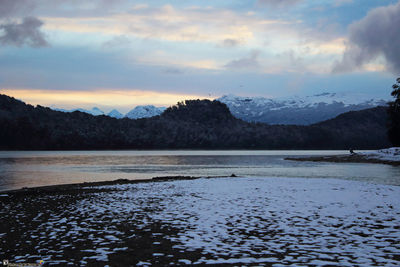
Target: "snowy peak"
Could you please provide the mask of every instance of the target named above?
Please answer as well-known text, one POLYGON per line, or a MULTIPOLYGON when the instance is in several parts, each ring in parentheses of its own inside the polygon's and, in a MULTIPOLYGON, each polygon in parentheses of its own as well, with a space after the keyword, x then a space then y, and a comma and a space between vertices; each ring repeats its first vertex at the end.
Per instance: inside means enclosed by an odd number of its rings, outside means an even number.
POLYGON ((318 104, 323 104, 328 105, 337 103, 342 104, 346 106, 367 104, 375 106, 381 105, 385 105, 388 100, 378 99, 372 98, 370 95, 358 93, 332 93, 324 92, 326 93, 317 94, 310 96, 300 97, 302 96, 297 96, 286 98, 277 98, 276 101, 288 103, 290 105, 296 105, 299 107, 305 107, 309 106, 314 107, 320 105, 318 104))
POLYGON ((90 114, 95 116, 104 115, 104 112, 99 109, 100 108, 94 107, 90 110, 80 108, 71 110, 69 112, 79 111, 82 112, 90 114))
POLYGON ((118 119, 123 118, 123 114, 118 111, 119 110, 113 109, 114 110, 110 111, 107 115, 111 117, 116 118, 118 119))
POLYGON ((96 107, 94 107, 90 110, 86 112, 95 116, 104 115, 104 112, 98 108, 96 107))
POLYGON ((244 120, 249 121, 263 122, 273 124, 298 124, 305 125, 314 123, 333 118, 342 113, 354 110, 359 110, 387 104, 388 100, 371 98, 371 96, 364 94, 333 93, 326 92, 309 96, 294 96, 282 98, 243 97, 232 95, 227 95, 223 96, 217 100, 226 104, 229 108, 233 115, 244 120))
POLYGON ((152 105, 146 105, 144 106, 137 106, 126 114, 125 117, 132 119, 136 119, 143 118, 151 117, 159 115, 167 108, 163 107, 156 107, 152 105))
POLYGON ((143 106, 137 106, 129 112, 128 113, 124 115, 117 110, 115 109, 111 110, 110 112, 106 114, 101 110, 99 108, 95 107, 89 110, 80 108, 68 110, 52 107, 53 110, 64 112, 71 112, 78 111, 90 114, 96 116, 103 115, 107 115, 107 116, 119 119, 124 117, 132 119, 144 118, 156 116, 161 114, 166 108, 164 107, 156 107, 152 105, 147 105, 143 106))
MULTIPOLYGON (((370 95, 358 93, 336 93, 324 92, 308 96, 295 96, 280 98, 250 97, 242 97, 231 94, 223 96, 217 100, 227 105, 230 111, 235 117, 251 122, 262 122, 272 124, 288 124, 307 125, 333 118, 340 114, 350 111, 355 111, 385 105, 391 99, 380 99, 371 97, 370 95)), ((165 111, 166 107, 156 107, 153 105, 137 106, 125 115, 121 114, 118 110, 114 109, 106 115, 116 118, 126 118, 135 119, 151 117, 159 115, 165 111)), ((82 109, 67 110, 52 108, 55 110, 66 112, 81 111, 96 116, 106 114, 96 106, 90 110, 82 109)))
POLYGON ((390 100, 376 99, 372 98, 368 95, 362 94, 329 93, 325 92, 326 93, 317 94, 310 96, 295 96, 279 98, 250 97, 244 97, 236 96, 231 94, 222 96, 223 97, 216 99, 226 104, 230 104, 237 107, 248 104, 259 106, 266 106, 275 108, 306 107, 314 107, 323 104, 327 105, 337 103, 341 103, 346 106, 353 105, 367 104, 374 105, 384 105, 390 100))

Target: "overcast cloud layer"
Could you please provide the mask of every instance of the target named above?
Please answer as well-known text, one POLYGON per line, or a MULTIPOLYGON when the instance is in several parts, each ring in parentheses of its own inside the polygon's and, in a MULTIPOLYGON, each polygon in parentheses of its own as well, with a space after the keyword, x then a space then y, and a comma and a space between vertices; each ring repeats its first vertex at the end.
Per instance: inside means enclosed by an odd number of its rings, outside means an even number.
POLYGON ((301 0, 203 1, 195 0, 167 2, 163 1, 101 0, 84 1, 40 0, 0 0, 0 85, 6 92, 23 92, 28 97, 56 102, 55 91, 72 95, 76 92, 93 92, 93 97, 78 105, 91 105, 91 101, 110 99, 105 105, 113 105, 112 92, 136 92, 146 99, 153 99, 157 94, 172 102, 181 97, 216 97, 231 93, 241 95, 270 97, 343 91, 360 92, 382 96, 389 94, 390 86, 400 71, 400 0, 301 0), (107 96, 100 99, 100 93, 107 96))
POLYGON ((400 74, 400 2, 396 4, 383 7, 377 8, 368 13, 363 19, 354 23, 349 26, 349 33, 347 47, 342 60, 335 65, 334 71, 338 72, 353 71, 361 68, 366 64, 376 61, 379 57, 383 57, 387 69, 395 74, 400 74))

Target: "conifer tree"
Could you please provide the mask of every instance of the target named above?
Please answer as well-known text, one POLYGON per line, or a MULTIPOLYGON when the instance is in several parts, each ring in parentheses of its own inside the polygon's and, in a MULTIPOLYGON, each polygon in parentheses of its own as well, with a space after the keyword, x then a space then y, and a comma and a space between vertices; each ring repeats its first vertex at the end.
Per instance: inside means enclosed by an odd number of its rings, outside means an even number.
POLYGON ((392 86, 393 90, 391 94, 395 99, 391 102, 389 103, 388 116, 389 114, 388 136, 391 143, 395 146, 400 146, 400 78, 397 78, 396 83, 392 86))

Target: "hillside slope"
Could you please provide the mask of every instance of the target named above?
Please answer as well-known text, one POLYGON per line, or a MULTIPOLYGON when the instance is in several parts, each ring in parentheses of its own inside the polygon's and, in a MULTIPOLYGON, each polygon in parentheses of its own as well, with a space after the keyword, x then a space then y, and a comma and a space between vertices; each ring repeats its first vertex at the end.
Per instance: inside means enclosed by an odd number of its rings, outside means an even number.
POLYGON ((94 116, 77 111, 70 113, 58 112, 42 106, 34 107, 4 95, 0 95, 0 149, 48 149, 52 150, 63 149, 69 150, 80 149, 347 149, 351 147, 357 149, 375 149, 390 146, 386 136, 386 115, 385 108, 378 108, 352 113, 344 114, 335 119, 310 126, 280 125, 270 125, 259 123, 249 123, 233 117, 226 105, 218 101, 200 100, 189 100, 167 109, 159 116, 134 120, 126 118, 122 119, 117 119, 102 115, 94 116))

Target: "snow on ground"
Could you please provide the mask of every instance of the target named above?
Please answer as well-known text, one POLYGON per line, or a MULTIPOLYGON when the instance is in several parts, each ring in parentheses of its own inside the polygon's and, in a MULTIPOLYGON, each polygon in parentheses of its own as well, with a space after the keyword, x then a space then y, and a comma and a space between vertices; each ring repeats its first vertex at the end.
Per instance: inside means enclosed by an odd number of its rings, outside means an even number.
POLYGON ((142 221, 144 228, 148 221, 158 221, 171 224, 182 231, 179 236, 170 239, 178 243, 177 248, 184 250, 200 249, 212 257, 198 260, 197 263, 224 263, 295 262, 301 262, 315 264, 337 260, 343 265, 395 264, 388 255, 400 253, 400 231, 395 227, 400 225, 400 188, 348 181, 320 179, 291 179, 239 178, 237 179, 204 179, 193 181, 177 181, 165 183, 114 186, 124 191, 102 195, 97 198, 95 206, 83 200, 78 207, 81 213, 98 216, 104 213, 104 209, 111 209, 118 217, 123 216, 133 210, 142 210, 144 205, 154 212, 146 213, 146 219, 142 221), (291 251, 280 261, 277 255, 291 251))
MULTIPOLYGON (((178 181, 158 182, 92 187, 92 189, 103 189, 108 191, 94 193, 72 202, 50 216, 39 214, 33 220, 40 223, 29 235, 34 235, 35 251, 49 262, 66 260, 58 255, 76 249, 83 255, 76 261, 85 263, 95 260, 106 262, 117 255, 123 255, 120 259, 135 257, 140 265, 156 264, 155 259, 165 259, 164 263, 187 264, 264 264, 323 265, 330 264, 343 266, 400 265, 400 187, 331 179, 275 178, 216 178, 178 181)), ((78 257, 76 251, 68 257, 78 257)), ((25 254, 21 251, 14 258, 25 254)))
POLYGON ((387 161, 399 161, 400 163, 400 147, 391 147, 393 148, 383 149, 379 150, 370 152, 361 152, 360 154, 364 155, 368 158, 373 159, 377 159, 387 161))

